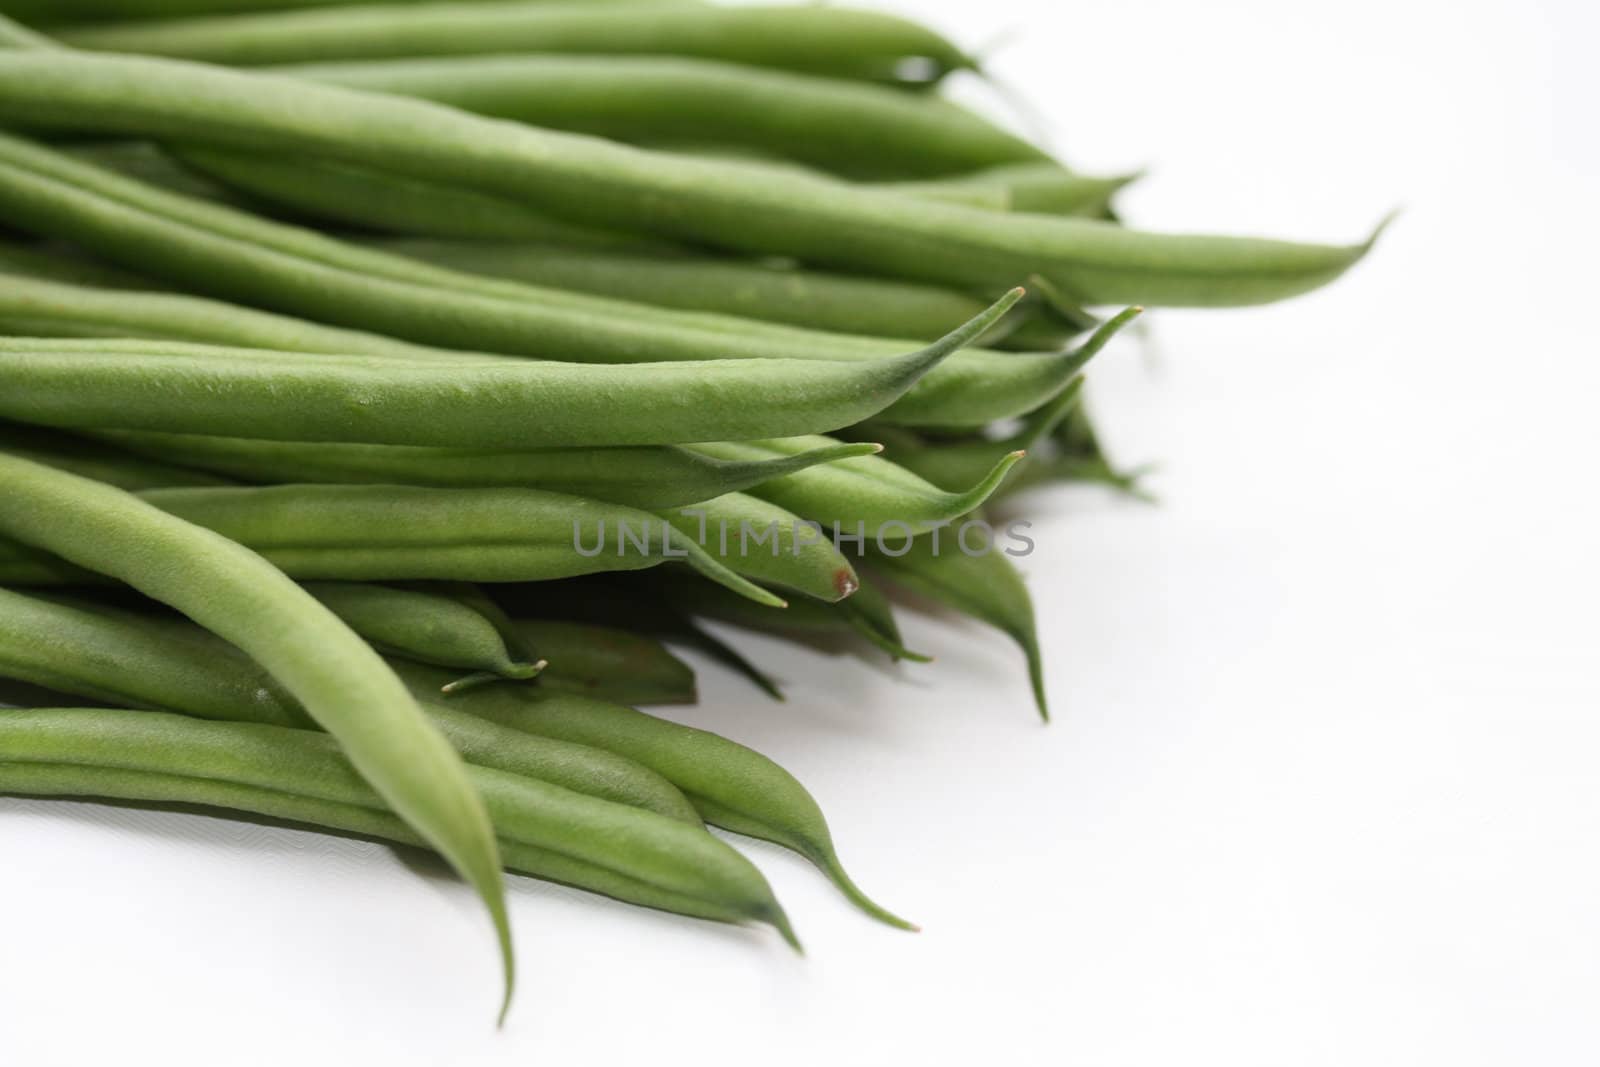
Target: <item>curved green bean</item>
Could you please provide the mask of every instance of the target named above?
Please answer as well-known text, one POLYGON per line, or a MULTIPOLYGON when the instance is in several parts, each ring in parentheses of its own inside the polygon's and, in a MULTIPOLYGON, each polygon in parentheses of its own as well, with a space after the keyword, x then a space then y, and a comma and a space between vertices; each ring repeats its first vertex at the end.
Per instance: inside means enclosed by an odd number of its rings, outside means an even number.
MULTIPOLYGON (((671 249, 677 246, 620 231, 569 225, 513 200, 457 186, 431 182, 337 162, 306 158, 282 159, 266 153, 188 146, 177 151, 190 172, 199 172, 227 189, 287 213, 348 227, 353 226, 391 233, 497 242, 525 239, 555 241, 586 246, 671 249)), ((152 182, 170 191, 184 192, 183 186, 162 175, 132 173, 108 161, 118 172, 152 182)))
POLYGON ((757 359, 615 365, 577 364, 468 357, 450 362, 396 360, 173 345, 157 352, 117 341, 42 344, 31 340, 0 340, 0 415, 59 428, 148 430, 289 440, 519 449, 565 446, 651 445, 817 432, 852 424, 878 413, 906 394, 919 379, 1015 304, 1018 293, 1008 296, 978 320, 917 353, 869 362, 757 359))
POLYGON ((1095 220, 1007 215, 864 190, 801 175, 751 174, 736 167, 635 149, 590 138, 489 120, 419 101, 145 57, 0 52, 0 116, 70 128, 322 156, 509 196, 584 224, 637 229, 747 251, 782 254, 896 276, 967 286, 1009 285, 1030 274, 1040 274, 1079 304, 1136 303, 1207 306, 1259 303, 1293 296, 1331 281, 1364 255, 1373 240, 1351 247, 1300 245, 1266 240, 1150 234, 1095 220))
POLYGON ((963 174, 1003 164, 1047 161, 1045 152, 960 106, 932 94, 910 94, 892 87, 683 56, 573 55, 530 53, 318 64, 272 68, 272 72, 326 84, 430 100, 481 115, 645 145, 734 148, 792 160, 857 179, 908 179, 963 174))
POLYGON ((546 664, 534 661, 525 648, 508 647, 508 633, 472 604, 444 592, 367 583, 325 582, 306 583, 307 591, 382 653, 429 664, 514 680, 526 680, 536 677, 546 664))
MULTIPOLYGON (((548 287, 608 296, 660 307, 746 317, 814 330, 889 338, 939 335, 980 313, 988 303, 966 293, 943 287, 799 268, 784 263, 645 248, 573 247, 559 242, 438 240, 395 238, 369 242, 373 247, 449 269, 548 287)), ((1059 350, 1077 330, 1055 317, 1041 301, 1024 301, 982 341, 989 345, 1011 342, 1020 328, 1030 327, 1024 337, 1037 348, 1059 350)))
POLYGON ((390 356, 415 359, 444 358, 444 352, 373 334, 331 327, 204 298, 172 293, 102 288, 8 275, 0 286, 0 328, 12 335, 45 337, 132 338, 179 341, 303 352, 390 356))
MULTIPOLYGON (((502 771, 468 765, 466 772, 503 838, 529 847, 528 859, 543 853, 574 862, 529 872, 572 882, 586 889, 658 908, 662 901, 703 901, 712 918, 730 914, 773 925, 792 943, 794 934, 765 880, 750 862, 699 827, 502 771), (583 869, 594 881, 570 876, 583 869)), ((387 814, 388 806, 352 768, 330 738, 308 731, 253 724, 212 722, 159 712, 82 709, 35 709, 0 712, 0 766, 68 766, 97 772, 79 779, 92 786, 99 772, 127 772, 212 780, 387 814)))
MULTIPOLYGON (((203 718, 302 728, 316 727, 299 704, 256 663, 223 640, 185 621, 138 615, 95 603, 48 599, 0 589, 0 674, 68 694, 126 707, 178 712, 203 718)), ((684 821, 699 822, 699 817, 677 789, 654 772, 607 751, 503 729, 457 710, 435 693, 419 695, 419 704, 431 722, 469 763, 514 773, 684 821)))
MULTIPOLYGON (((0 135, 0 208, 12 208, 12 221, 45 233, 68 237, 105 255, 225 296, 444 346, 602 362, 767 358, 879 362, 904 350, 896 341, 822 333, 716 315, 675 311, 450 272, 399 256, 380 253, 147 187, 43 148, 0 135)), ((959 351, 907 400, 910 418, 983 421, 1031 410, 1065 384, 1071 360, 1061 355, 1009 356, 983 351, 959 351)), ((981 328, 961 334, 959 349, 984 337, 1015 300, 981 317, 981 328)))
POLYGON ((96 436, 137 455, 212 471, 250 482, 296 482, 405 484, 449 488, 527 487, 570 493, 651 510, 690 504, 746 489, 808 467, 881 451, 874 443, 837 444, 793 455, 753 461, 717 459, 678 445, 514 451, 495 448, 453 449, 412 446, 268 441, 192 434, 104 431, 96 436))
MULTIPOLYGON (((7 11, 14 17, 41 23, 91 21, 105 19, 156 19, 205 14, 234 14, 244 11, 273 11, 305 8, 342 6, 366 0, 7 0, 7 11)), ((407 0, 384 0, 390 4, 407 2, 407 0)))
MULTIPOLYGON (((482 489, 435 489, 399 486, 282 485, 145 491, 137 500, 252 550, 284 573, 301 580, 378 581, 439 580, 503 582, 544 580, 605 571, 643 569, 678 560, 720 583, 769 605, 782 606, 783 600, 743 578, 652 513, 603 502, 534 490, 482 489)), ((0 580, 22 583, 73 581, 74 573, 0 548, 0 580)))
MULTIPOLYGON (((564 693, 542 691, 535 687, 488 687, 462 695, 457 707, 507 727, 617 752, 655 770, 681 789, 713 825, 783 845, 812 860, 860 909, 892 925, 915 929, 870 900, 851 880, 841 864, 826 821, 815 800, 795 778, 765 756, 718 735, 656 718, 626 707, 564 693)), ((401 665, 399 671, 408 684, 422 691, 437 683, 438 672, 417 665, 401 665)))
POLYGON ((0 484, 6 485, 7 507, 0 511, 0 533, 121 581, 153 598, 168 603, 252 656, 288 689, 348 754, 354 766, 392 808, 447 858, 475 888, 495 920, 506 974, 508 1006, 515 969, 493 826, 460 759, 374 652, 343 624, 273 566, 249 550, 161 510, 121 490, 0 453, 0 484))
POLYGON ((402 10, 376 6, 66 28, 57 37, 67 44, 90 49, 151 54, 237 65, 514 52, 685 55, 836 76, 881 80, 896 78, 909 60, 929 64, 928 78, 975 66, 973 60, 944 38, 908 20, 870 11, 809 6, 724 7, 653 3, 555 5, 535 0, 496 0, 474 3, 407 4, 402 10))

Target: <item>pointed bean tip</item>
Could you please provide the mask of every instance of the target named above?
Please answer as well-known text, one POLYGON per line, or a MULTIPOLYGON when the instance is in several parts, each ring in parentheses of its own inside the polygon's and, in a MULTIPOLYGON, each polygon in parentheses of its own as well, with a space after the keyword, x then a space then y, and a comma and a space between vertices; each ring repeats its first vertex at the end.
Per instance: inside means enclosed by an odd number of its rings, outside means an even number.
POLYGON ((1397 219, 1401 215, 1403 208, 1398 206, 1386 213, 1374 228, 1369 237, 1357 247, 1360 254, 1364 255, 1374 247, 1377 242, 1387 230, 1397 219))
POLYGON ((769 914, 765 918, 767 922, 775 928, 786 943, 800 956, 805 956, 805 950, 796 933, 791 922, 781 906, 774 901, 769 914))

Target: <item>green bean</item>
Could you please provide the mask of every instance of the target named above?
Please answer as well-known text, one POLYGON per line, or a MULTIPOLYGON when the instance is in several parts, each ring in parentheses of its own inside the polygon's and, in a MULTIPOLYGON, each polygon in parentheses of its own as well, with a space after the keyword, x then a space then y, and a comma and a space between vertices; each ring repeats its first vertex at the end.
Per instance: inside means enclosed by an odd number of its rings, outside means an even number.
POLYGON ((681 533, 741 576, 830 602, 847 598, 859 588, 859 580, 851 564, 819 528, 807 525, 798 515, 759 497, 735 492, 691 507, 660 513, 681 533))
POLYGON ((620 704, 694 704, 697 699, 695 672, 656 640, 628 630, 549 619, 518 619, 513 625, 550 663, 538 682, 541 689, 566 692, 620 704))
POLYGON ((107 289, 9 275, 0 286, 0 328, 11 334, 26 336, 161 339, 289 351, 392 356, 417 359, 438 358, 442 352, 371 334, 336 328, 202 298, 172 293, 107 289))
MULTIPOLYGON (((794 942, 786 919, 760 872, 737 852, 698 827, 531 779, 484 767, 466 767, 468 778, 483 800, 501 837, 528 846, 524 861, 547 854, 558 861, 546 869, 535 862, 530 873, 565 881, 624 900, 715 918, 737 915, 744 921, 768 922, 794 942)), ((0 713, 0 766, 67 766, 95 772, 77 777, 92 788, 103 772, 126 772, 211 780, 387 814, 387 805, 357 774, 330 738, 312 732, 255 724, 211 722, 158 712, 78 709, 43 709, 0 713)))
MULTIPOLYGON (((768 261, 701 255, 685 251, 618 248, 578 248, 554 242, 400 239, 373 241, 371 246, 447 268, 530 284, 602 295, 663 307, 741 316, 816 330, 890 338, 939 335, 980 313, 987 302, 956 289, 805 269, 768 261)), ((1073 333, 1037 301, 1025 301, 983 341, 990 345, 1008 341, 1027 324, 1034 324, 1027 336, 1036 347, 1060 348, 1073 333)))
POLYGON ((0 451, 131 491, 188 486, 215 486, 231 484, 229 479, 201 471, 142 458, 69 435, 0 421, 0 451))
MULTIPOLYGON (((237 13, 243 11, 264 11, 346 5, 366 0, 7 0, 7 11, 14 17, 39 22, 72 22, 105 19, 169 18, 184 15, 237 13)), ((407 0, 386 0, 387 3, 403 3, 407 0)))
MULTIPOLYGON (((44 599, 0 589, 0 674, 113 705, 178 712, 203 718, 305 728, 315 726, 298 703, 253 661, 224 641, 184 621, 136 614, 95 602, 44 599)), ((580 792, 697 824, 699 817, 677 789, 654 772, 612 753, 501 728, 457 710, 435 694, 419 694, 419 704, 432 723, 469 763, 531 777, 580 792)))
POLYGON ((443 591, 349 582, 312 582, 304 587, 317 599, 380 652, 423 663, 514 680, 526 680, 537 676, 545 664, 530 657, 525 649, 508 647, 508 634, 480 609, 443 591))
MULTIPOLYGON (((449 272, 403 257, 378 253, 146 187, 25 142, 0 136, 0 208, 11 207, 14 221, 47 233, 71 238, 106 255, 246 303, 271 304, 303 315, 457 348, 471 347, 593 362, 766 358, 876 362, 903 349, 896 341, 820 333, 720 316, 672 311, 449 272), (187 213, 205 224, 197 228, 177 218, 187 213)), ((1021 357, 963 350, 909 399, 915 418, 988 420, 1029 410, 1048 398, 1070 377, 1070 359, 1057 355, 1021 357)), ((954 345, 959 348, 984 336, 1016 300, 1010 296, 954 345)))
POLYGON ((166 627, 125 614, 108 613, 0 588, 0 675, 113 705, 189 712, 200 708, 210 718, 307 728, 315 725, 282 686, 234 646, 194 626, 166 627))
POLYGON ((1012 294, 975 322, 916 354, 868 362, 750 359, 622 365, 598 365, 481 359, 439 363, 200 347, 141 353, 124 341, 71 345, 18 340, 0 341, 0 415, 61 428, 124 429, 248 436, 264 439, 520 449, 566 446, 654 445, 823 431, 858 422, 890 406, 935 365, 1011 307, 1018 294, 1012 294))
POLYGON ((684 55, 836 76, 881 80, 895 78, 906 61, 926 62, 930 78, 975 64, 949 41, 910 21, 869 11, 803 6, 732 8, 655 3, 645 4, 566 5, 496 0, 485 3, 413 4, 399 10, 379 6, 143 23, 93 25, 61 32, 58 39, 75 46, 110 51, 143 53, 238 65, 517 52, 684 55))
MULTIPOLYGON (((291 214, 333 223, 401 234, 490 241, 545 240, 586 246, 670 249, 673 245, 624 232, 568 225, 513 200, 451 185, 414 179, 341 163, 302 158, 284 159, 265 153, 188 146, 178 151, 182 162, 228 189, 291 214)), ((133 173, 115 165, 111 168, 174 191, 185 191, 162 175, 133 173)))
POLYGON ((6 485, 8 506, 0 512, 0 532, 88 569, 108 575, 174 607, 252 656, 288 689, 343 748, 358 771, 391 807, 468 878, 489 910, 499 935, 509 1001, 515 971, 493 826, 459 758, 373 652, 330 613, 257 554, 169 514, 121 490, 0 453, 0 484, 6 485))
MULTIPOLYGON (((678 559, 717 581, 769 605, 782 605, 782 600, 736 574, 650 512, 537 490, 451 490, 396 486, 283 485, 259 487, 153 490, 140 494, 142 502, 250 548, 286 573, 301 580, 380 581, 414 580, 533 581, 611 570, 638 570, 678 559)), ((73 574, 0 550, 0 580, 16 583, 72 580, 73 574)))
MULTIPOLYGON (((877 456, 864 456, 830 465, 819 477, 809 477, 807 470, 753 487, 751 494, 821 525, 835 536, 868 539, 923 533, 972 511, 993 493, 1023 454, 1014 452, 1003 457, 980 481, 960 492, 946 492, 891 461, 877 456)), ((833 439, 817 436, 746 442, 727 442, 693 446, 717 458, 750 460, 823 446, 833 439)))
POLYGON ((371 61, 276 68, 272 71, 326 84, 426 99, 486 116, 646 145, 721 146, 786 158, 857 179, 909 179, 961 174, 1003 164, 1045 161, 1045 152, 963 108, 932 94, 908 94, 896 88, 681 56, 561 55, 547 53, 371 61))
POLYGON ((1032 600, 1021 576, 1004 553, 997 549, 970 555, 950 535, 940 541, 938 530, 929 536, 906 540, 899 555, 877 552, 871 558, 871 567, 895 584, 981 620, 1009 635, 1025 652, 1035 702, 1042 718, 1048 720, 1049 714, 1032 600))
POLYGON ((491 448, 451 449, 410 446, 265 441, 189 434, 107 431, 96 436, 135 454, 209 470, 250 482, 294 482, 406 484, 450 488, 526 487, 569 493, 650 510, 676 507, 739 491, 805 468, 879 451, 874 443, 833 445, 794 455, 749 462, 716 459, 680 446, 652 446, 512 451, 491 448))
MULTIPOLYGON (((1353 247, 1299 245, 1265 240, 1149 234, 1096 220, 1007 215, 891 195, 798 175, 750 175, 738 168, 485 119, 418 101, 145 57, 0 52, 0 116, 76 129, 320 156, 508 196, 579 223, 633 229, 745 251, 780 254, 894 276, 965 286, 1006 286, 1029 274, 1040 274, 1079 304, 1136 303, 1217 306, 1267 302, 1299 294, 1331 281, 1363 256, 1373 239, 1353 247)), ((832 20, 840 13, 818 7, 815 16, 832 20)))
MULTIPOLYGON (((685 793, 710 824, 789 847, 815 863, 860 909, 889 924, 915 929, 873 902, 852 882, 841 864, 826 821, 815 800, 794 777, 766 757, 719 735, 659 719, 626 707, 534 687, 497 686, 476 690, 460 697, 460 709, 512 728, 617 752, 657 771, 685 793)), ((402 665, 399 671, 408 684, 422 691, 437 683, 438 672, 418 666, 402 665)))
POLYGON ((1003 197, 1003 210, 1101 218, 1109 213, 1111 198, 1138 176, 1097 177, 1075 174, 1052 162, 1024 162, 997 166, 932 182, 902 182, 882 187, 913 195, 928 195, 936 190, 946 193, 961 189, 995 190, 1003 197))
MULTIPOLYGON (((924 388, 875 417, 877 422, 888 425, 932 426, 945 428, 978 426, 993 419, 978 419, 974 413, 957 414, 953 419, 943 413, 960 411, 959 397, 946 395, 945 390, 957 390, 960 384, 955 373, 925 384, 924 388)), ((1136 306, 1124 309, 1095 327, 1094 331, 1073 350, 1052 359, 1050 385, 1036 392, 1037 403, 1015 408, 1011 414, 1031 412, 1059 395, 1086 365, 1099 354, 1112 339, 1143 312, 1144 308, 1136 306)), ((1014 355, 1012 359, 1029 358, 1014 355)))
POLYGON ((1082 378, 1076 380, 1053 401, 1028 417, 1016 432, 1001 440, 978 439, 951 443, 925 444, 909 449, 895 451, 895 463, 935 485, 953 492, 981 477, 1006 455, 1022 452, 1028 455, 1013 471, 1011 478, 997 490, 1008 489, 1036 462, 1032 452, 1048 439, 1052 433, 1080 402, 1082 378))

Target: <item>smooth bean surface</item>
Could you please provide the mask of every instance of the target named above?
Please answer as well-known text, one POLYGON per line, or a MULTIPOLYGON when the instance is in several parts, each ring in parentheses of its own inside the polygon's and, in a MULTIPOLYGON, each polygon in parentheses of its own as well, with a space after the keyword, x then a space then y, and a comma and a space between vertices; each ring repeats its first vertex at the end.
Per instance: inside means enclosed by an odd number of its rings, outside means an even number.
POLYGON ((792 455, 751 461, 718 459, 681 446, 572 448, 514 451, 495 448, 451 449, 415 446, 267 441, 191 434, 106 431, 97 436, 135 454, 221 473, 246 481, 405 484, 451 488, 516 487, 542 488, 649 509, 677 507, 734 492, 812 466, 877 452, 880 447, 872 443, 837 444, 792 455))
POLYGON ((877 80, 893 79, 908 59, 930 64, 929 77, 972 66, 973 61, 947 40, 913 22, 887 14, 847 8, 800 6, 719 7, 669 3, 550 4, 539 0, 493 0, 489 2, 412 4, 398 10, 378 5, 315 11, 215 17, 169 22, 96 25, 62 31, 58 39, 77 47, 170 56, 225 64, 252 65, 375 58, 519 52, 690 55, 761 66, 877 80))
POLYGON ((897 88, 684 56, 524 54, 368 61, 273 68, 275 72, 322 83, 421 98, 487 116, 640 144, 736 148, 788 159, 858 179, 905 179, 964 174, 1003 164, 1047 161, 1047 154, 1025 140, 936 95, 906 93, 897 88))
POLYGON ((304 588, 381 652, 424 663, 514 680, 527 680, 537 676, 545 664, 534 660, 518 642, 515 648, 507 646, 509 634, 466 597, 449 595, 450 586, 429 589, 368 583, 308 582, 304 588))
POLYGON ((1334 279, 1365 254, 1372 241, 1343 248, 1254 239, 1151 234, 1096 220, 1006 215, 863 190, 801 175, 751 175, 737 168, 482 118, 412 100, 145 57, 0 52, 0 116, 95 132, 194 140, 260 150, 297 151, 496 192, 588 224, 637 229, 748 251, 783 254, 897 276, 962 285, 1007 286, 1038 273, 1079 304, 1133 303, 1220 306, 1267 302, 1306 292, 1334 279))
MULTIPOLYGON (((86 709, 31 709, 0 712, 0 749, 6 765, 51 765, 207 779, 385 813, 388 807, 354 771, 329 738, 313 732, 252 724, 213 722, 157 712, 86 709)), ((747 921, 771 923, 792 941, 793 933, 763 876, 740 854, 699 827, 520 776, 483 767, 466 768, 503 838, 571 860, 598 875, 592 881, 571 879, 575 885, 658 908, 662 899, 704 900, 713 912, 734 912, 747 921)))
MULTIPOLYGON (((316 727, 296 700, 252 660, 224 641, 184 620, 140 615, 93 602, 49 599, 0 589, 0 676, 18 679, 78 698, 99 700, 117 706, 170 711, 203 718, 302 728, 316 727)), ((455 709, 437 693, 421 693, 417 700, 429 719, 469 763, 536 778, 569 789, 693 823, 700 818, 675 787, 650 770, 610 752, 502 728, 455 709)))

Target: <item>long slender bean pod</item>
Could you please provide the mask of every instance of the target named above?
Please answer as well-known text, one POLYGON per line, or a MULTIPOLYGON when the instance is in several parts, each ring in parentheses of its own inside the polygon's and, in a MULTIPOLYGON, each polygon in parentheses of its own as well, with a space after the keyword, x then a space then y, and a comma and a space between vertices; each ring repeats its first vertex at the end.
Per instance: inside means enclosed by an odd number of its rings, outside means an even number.
MULTIPOLYGON (((0 135, 0 208, 12 209, 11 220, 50 235, 69 238, 103 255, 223 297, 432 344, 591 362, 772 358, 820 360, 881 360, 915 344, 823 333, 720 315, 677 311, 454 272, 154 189, 39 146, 0 135)), ((910 396, 907 418, 986 421, 1032 409, 1064 385, 1072 365, 1062 355, 1008 356, 982 351, 961 351, 910 396)), ((979 341, 1004 317, 997 313, 978 330, 962 335, 962 346, 979 341)))
POLYGON ((496 0, 492 2, 412 4, 400 9, 373 6, 157 22, 95 25, 63 31, 58 38, 76 47, 151 54, 238 65, 515 52, 688 55, 761 66, 875 80, 893 79, 908 60, 928 63, 930 77, 973 66, 973 61, 946 39, 908 20, 865 10, 806 6, 726 7, 655 3, 553 4, 520 0, 496 0))
MULTIPOLYGON (((461 695, 459 708, 505 726, 617 752, 653 769, 677 785, 713 825, 783 845, 812 860, 861 910, 895 926, 912 927, 870 900, 851 880, 840 863, 827 822, 814 799, 792 775, 764 756, 719 735, 656 718, 633 709, 565 693, 545 692, 529 687, 488 687, 461 695)), ((399 670, 409 685, 423 690, 437 683, 438 671, 404 664, 399 670)))
MULTIPOLYGON (((136 615, 96 603, 51 600, 0 589, 0 674, 68 694, 126 707, 178 712, 203 718, 303 728, 315 725, 296 701, 255 662, 219 638, 185 621, 136 615)), ((435 694, 419 694, 419 704, 432 722, 469 763, 518 774, 683 821, 697 822, 699 817, 677 789, 654 772, 611 752, 501 728, 459 711, 435 694)))
MULTIPOLYGON (((737 913, 744 921, 769 922, 793 942, 793 932, 762 875, 741 855, 699 827, 506 772, 471 765, 465 770, 503 838, 572 862, 529 872, 561 879, 601 893, 655 907, 702 900, 712 918, 737 913), (589 873, 584 879, 571 876, 578 869, 589 873)), ((209 779, 387 814, 387 805, 358 775, 330 738, 313 732, 253 724, 213 722, 164 713, 84 709, 35 709, 0 712, 0 766, 43 765, 209 779)), ((687 914, 704 914, 690 902, 687 914)))
POLYGON ((1081 304, 1136 303, 1213 306, 1268 302, 1302 293, 1330 281, 1360 259, 1372 242, 1344 248, 1251 239, 1150 234, 1095 220, 1006 215, 869 191, 800 175, 751 175, 733 166, 654 153, 579 136, 484 119, 419 101, 146 57, 0 52, 0 115, 67 128, 316 155, 496 192, 585 224, 639 229, 746 251, 775 253, 898 276, 961 285, 1007 285, 1036 272, 1081 304))
MULTIPOLYGON (((766 357, 830 361, 879 361, 904 349, 894 341, 822 333, 722 316, 667 310, 444 271, 407 258, 368 251, 218 207, 188 202, 205 213, 208 227, 200 230, 174 219, 186 201, 0 135, 0 204, 16 208, 16 220, 47 233, 72 237, 105 254, 235 298, 440 344, 599 362, 766 357), (162 206, 168 216, 100 199, 98 185, 162 206), (46 168, 44 173, 10 167, 6 161, 46 168)), ((1063 355, 1009 356, 979 351, 960 351, 907 398, 903 419, 986 421, 1033 408, 1063 386, 1073 367, 1063 355)), ((981 316, 981 327, 961 333, 961 346, 977 341, 1003 317, 1001 308, 981 316)))
POLYGON ((792 160, 856 179, 909 179, 964 174, 1004 164, 1047 161, 1045 152, 960 106, 932 94, 908 94, 896 88, 681 56, 527 54, 387 60, 274 68, 272 72, 332 85, 426 99, 485 116, 639 144, 731 148, 792 160))
POLYGON ((405 484, 451 488, 524 487, 570 493, 651 510, 686 505, 743 490, 808 467, 875 453, 880 447, 872 443, 836 444, 794 455, 751 461, 718 459, 679 445, 513 451, 494 448, 452 449, 412 446, 267 441, 191 434, 106 431, 97 436, 136 455, 216 472, 250 482, 295 482, 405 484))
POLYGON ((459 362, 408 361, 371 357, 341 357, 193 346, 153 352, 118 342, 38 344, 27 340, 0 341, 0 415, 60 428, 148 430, 291 440, 520 449, 566 446, 653 445, 819 432, 855 423, 880 412, 908 392, 919 379, 1016 302, 1014 293, 973 323, 918 353, 872 362, 749 359, 619 365, 598 365, 469 358, 459 362))
POLYGON ((489 910, 499 934, 509 1005, 514 965, 499 861, 491 822, 462 762, 375 653, 335 617, 258 554, 117 489, 10 456, 0 455, 0 484, 6 485, 6 507, 0 510, 0 533, 127 583, 152 598, 166 602, 251 655, 271 673, 339 743, 357 770, 395 811, 435 847, 471 882, 489 910))
MULTIPOLYGON (((646 569, 670 560, 686 563, 707 577, 771 606, 784 601, 733 572, 662 519, 637 509, 537 490, 449 490, 396 486, 283 485, 146 491, 138 501, 248 548, 284 573, 302 580, 375 581, 437 580, 472 581, 537 581, 605 571, 646 569)), ((75 574, 0 544, 0 580, 19 583, 72 581, 75 574)))
MULTIPOLYGON (((159 19, 190 15, 239 13, 245 11, 273 11, 303 8, 342 6, 364 0, 7 0, 7 11, 14 17, 36 22, 83 22, 107 19, 159 19)), ((389 3, 402 3, 406 0, 385 0, 389 3)))
MULTIPOLYGON (((627 233, 568 225, 516 201, 466 188, 402 176, 344 163, 305 158, 281 159, 266 153, 191 146, 176 151, 188 171, 201 174, 232 193, 271 207, 274 211, 344 227, 358 227, 399 234, 495 241, 552 240, 583 245, 672 248, 676 246, 627 233)), ((162 175, 154 184, 181 192, 183 187, 162 175)), ((157 175, 132 175, 148 182, 157 175)))
POLYGON ((537 676, 544 665, 507 646, 506 634, 480 610, 446 592, 368 583, 336 582, 314 582, 306 585, 307 590, 379 651, 423 663, 516 680, 526 680, 537 676))
MULTIPOLYGON (((746 317, 823 331, 893 338, 939 335, 981 313, 987 302, 966 293, 943 287, 806 269, 769 261, 695 254, 687 251, 616 248, 579 248, 554 242, 400 239, 379 240, 374 247, 451 269, 548 287, 610 296, 656 306, 746 317)), ((1060 349, 1075 331, 1038 301, 1021 303, 983 342, 988 345, 1010 342, 1016 330, 1031 327, 1024 336, 1037 348, 1060 349)))
POLYGON ((0 328, 11 335, 97 338, 146 338, 304 352, 383 355, 415 359, 442 358, 440 351, 364 332, 336 328, 204 298, 172 293, 108 289, 7 275, 0 287, 0 328))

